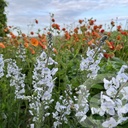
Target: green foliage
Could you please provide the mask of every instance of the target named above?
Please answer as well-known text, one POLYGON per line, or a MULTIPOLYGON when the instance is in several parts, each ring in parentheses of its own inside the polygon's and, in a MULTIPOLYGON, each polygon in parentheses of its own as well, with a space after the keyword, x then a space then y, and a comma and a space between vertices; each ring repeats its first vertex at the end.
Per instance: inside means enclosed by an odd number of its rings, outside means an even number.
POLYGON ((7 7, 7 2, 4 0, 0 0, 0 37, 4 37, 6 34, 6 32, 4 32, 4 29, 8 26, 6 25, 7 19, 5 12, 5 7, 7 7))

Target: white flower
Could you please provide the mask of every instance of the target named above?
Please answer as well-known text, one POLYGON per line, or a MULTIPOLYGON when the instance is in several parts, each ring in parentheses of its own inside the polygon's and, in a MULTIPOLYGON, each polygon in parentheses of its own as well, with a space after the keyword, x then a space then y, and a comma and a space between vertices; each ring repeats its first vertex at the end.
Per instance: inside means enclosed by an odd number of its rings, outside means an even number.
POLYGON ((58 126, 63 123, 60 123, 62 122, 57 121, 55 122, 54 122, 53 126, 54 124, 54 128, 58 128, 56 127, 58 126))
POLYGON ((30 128, 34 128, 34 124, 30 124, 30 128))
POLYGON ((110 119, 102 123, 102 126, 106 128, 113 128, 117 126, 118 124, 114 118, 112 116, 110 119))
POLYGON ((118 89, 120 85, 120 83, 117 75, 115 79, 115 77, 112 77, 112 83, 113 83, 115 88, 118 89))
POLYGON ((127 69, 128 67, 127 65, 122 65, 122 67, 121 67, 119 72, 117 73, 119 74, 124 73, 125 69, 127 69))
POLYGON ((109 97, 105 95, 104 96, 102 92, 101 95, 101 110, 102 110, 110 115, 114 115, 115 113, 115 109, 114 111, 115 107, 115 104, 113 100, 109 97))
POLYGON ((111 97, 115 97, 116 93, 117 95, 117 90, 113 87, 111 85, 111 87, 107 89, 106 94, 111 97))
POLYGON ((0 54, 0 78, 4 76, 4 68, 3 70, 4 67, 4 63, 3 56, 4 55, 0 54))
POLYGON ((99 109, 97 108, 92 107, 91 109, 91 113, 94 114, 95 114, 99 113, 99 109))
POLYGON ((110 81, 105 78, 103 80, 104 84, 104 88, 107 90, 111 85, 112 87, 112 81, 110 81))
POLYGON ((82 118, 80 120, 80 122, 82 122, 86 120, 87 116, 88 115, 86 115, 82 116, 82 118))
POLYGON ((128 100, 128 87, 123 87, 120 92, 121 95, 123 95, 122 100, 124 99, 128 100))

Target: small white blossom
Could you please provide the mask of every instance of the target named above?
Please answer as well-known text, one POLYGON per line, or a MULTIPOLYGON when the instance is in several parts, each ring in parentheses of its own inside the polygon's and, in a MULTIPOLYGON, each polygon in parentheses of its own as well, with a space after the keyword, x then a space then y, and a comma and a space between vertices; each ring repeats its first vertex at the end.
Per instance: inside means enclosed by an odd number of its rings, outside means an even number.
POLYGON ((117 126, 118 124, 114 118, 112 116, 110 119, 102 123, 102 126, 105 128, 113 128, 117 126))

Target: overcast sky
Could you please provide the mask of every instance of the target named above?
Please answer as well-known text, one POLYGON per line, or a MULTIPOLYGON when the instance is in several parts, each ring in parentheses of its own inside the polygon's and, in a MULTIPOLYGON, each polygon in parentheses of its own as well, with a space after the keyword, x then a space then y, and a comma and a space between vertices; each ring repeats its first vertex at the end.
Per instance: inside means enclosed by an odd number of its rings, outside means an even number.
POLYGON ((76 22, 80 19, 84 19, 86 18, 88 19, 92 17, 97 20, 97 24, 100 23, 104 24, 106 23, 110 23, 112 19, 116 19, 117 16, 119 20, 119 23, 125 24, 128 19, 128 0, 80 0, 5 0, 8 2, 8 6, 6 9, 7 17, 8 21, 8 25, 12 26, 20 27, 20 28, 23 32, 27 33, 28 29, 28 25, 33 23, 33 22, 36 18, 39 22, 39 24, 33 27, 33 31, 34 30, 38 28, 42 29, 50 24, 50 18, 49 13, 54 13, 55 17, 57 23, 63 26, 63 24, 70 24, 76 22))

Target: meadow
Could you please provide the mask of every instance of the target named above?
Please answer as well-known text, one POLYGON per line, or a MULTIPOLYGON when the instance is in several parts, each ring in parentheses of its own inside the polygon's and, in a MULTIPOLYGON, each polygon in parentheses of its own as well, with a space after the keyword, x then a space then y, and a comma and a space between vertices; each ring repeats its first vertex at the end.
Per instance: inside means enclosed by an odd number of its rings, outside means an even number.
MULTIPOLYGON (((128 49, 128 30, 122 28, 121 24, 116 24, 115 21, 110 21, 107 30, 102 24, 98 25, 96 19, 79 19, 75 28, 71 29, 67 28, 61 28, 54 18, 52 14, 49 28, 45 28, 36 32, 30 31, 28 35, 27 35, 20 30, 17 30, 18 35, 15 35, 13 31, 16 27, 9 26, 3 30, 7 35, 0 43, 0 128, 116 128, 127 128, 128 124, 128 49)), ((39 20, 35 19, 35 25, 38 25, 39 20)))

